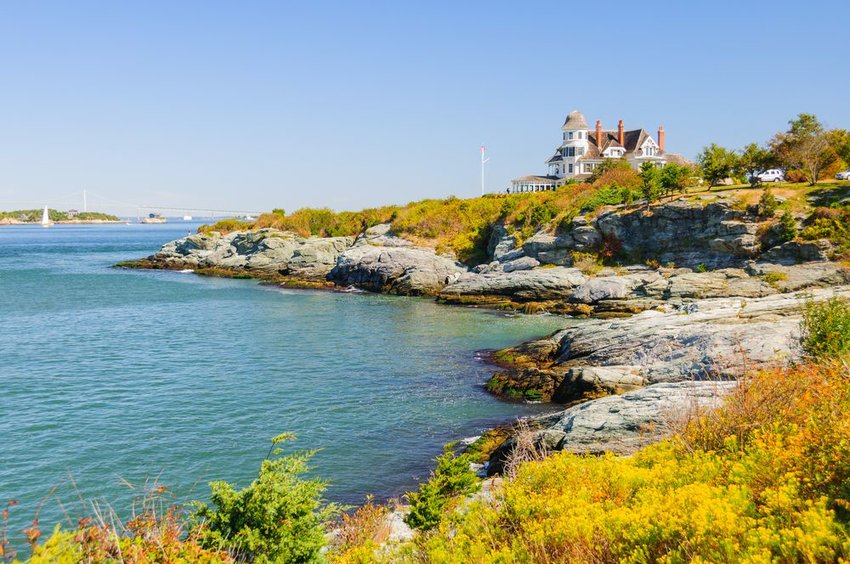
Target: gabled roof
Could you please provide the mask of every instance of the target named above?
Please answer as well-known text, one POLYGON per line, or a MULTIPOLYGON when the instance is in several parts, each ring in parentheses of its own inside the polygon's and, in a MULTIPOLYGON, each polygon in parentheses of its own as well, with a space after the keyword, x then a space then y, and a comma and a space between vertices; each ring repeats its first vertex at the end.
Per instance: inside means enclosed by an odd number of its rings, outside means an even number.
POLYGON ((568 114, 562 129, 571 129, 575 130, 582 129, 589 129, 585 118, 581 112, 574 110, 568 114))
POLYGON ((618 131, 602 131, 601 149, 597 141, 595 131, 591 131, 588 136, 589 144, 589 150, 587 154, 594 153, 597 155, 593 158, 599 158, 600 153, 611 146, 624 148, 628 152, 633 152, 641 146, 646 139, 651 136, 643 129, 624 131, 624 141, 623 145, 618 144, 618 131))
POLYGON ((548 160, 547 159, 546 164, 552 164, 558 162, 562 162, 563 158, 560 152, 556 151, 554 155, 548 160))

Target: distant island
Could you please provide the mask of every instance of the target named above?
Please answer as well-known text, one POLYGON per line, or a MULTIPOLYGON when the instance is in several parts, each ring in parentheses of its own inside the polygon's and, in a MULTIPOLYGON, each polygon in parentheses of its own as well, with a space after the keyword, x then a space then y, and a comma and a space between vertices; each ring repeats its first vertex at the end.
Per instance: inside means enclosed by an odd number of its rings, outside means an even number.
MULTIPOLYGON (((79 212, 75 210, 61 211, 52 209, 48 209, 48 215, 51 222, 61 224, 87 224, 116 223, 121 222, 119 217, 109 214, 98 212, 79 212)), ((31 209, 29 210, 19 210, 4 212, 0 210, 0 225, 36 224, 41 222, 43 211, 42 209, 31 209)))

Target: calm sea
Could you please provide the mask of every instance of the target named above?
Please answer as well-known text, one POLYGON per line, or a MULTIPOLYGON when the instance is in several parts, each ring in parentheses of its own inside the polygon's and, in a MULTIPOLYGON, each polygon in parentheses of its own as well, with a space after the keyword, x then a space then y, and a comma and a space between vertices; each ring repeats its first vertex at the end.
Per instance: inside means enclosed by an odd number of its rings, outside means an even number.
POLYGON ((197 228, 191 224, 62 226, 2 226, 0 237, 0 501, 18 499, 10 528, 18 530, 34 516, 37 506, 56 488, 40 512, 43 526, 80 513, 80 499, 104 501, 123 514, 144 481, 158 479, 181 500, 206 497, 210 480, 224 479, 244 486, 253 478, 273 436, 288 430, 299 435, 294 447, 320 449, 314 460, 315 474, 332 482, 327 497, 346 503, 359 503, 369 492, 385 498, 412 488, 425 476, 444 442, 479 433, 489 426, 543 408, 536 406, 499 402, 481 390, 491 369, 476 359, 476 350, 502 347, 551 332, 569 321, 553 317, 509 317, 498 313, 441 306, 429 300, 374 295, 282 290, 247 281, 205 278, 185 273, 110 269, 117 261, 147 256, 164 243, 197 228))

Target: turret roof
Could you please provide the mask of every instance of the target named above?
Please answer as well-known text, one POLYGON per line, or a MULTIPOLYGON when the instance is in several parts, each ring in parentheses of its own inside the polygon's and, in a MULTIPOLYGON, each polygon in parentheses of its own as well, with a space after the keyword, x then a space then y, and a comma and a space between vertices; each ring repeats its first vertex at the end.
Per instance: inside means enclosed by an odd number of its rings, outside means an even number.
POLYGON ((589 129, 585 118, 581 112, 574 110, 568 114, 562 129, 571 129, 575 130, 582 129, 589 129))

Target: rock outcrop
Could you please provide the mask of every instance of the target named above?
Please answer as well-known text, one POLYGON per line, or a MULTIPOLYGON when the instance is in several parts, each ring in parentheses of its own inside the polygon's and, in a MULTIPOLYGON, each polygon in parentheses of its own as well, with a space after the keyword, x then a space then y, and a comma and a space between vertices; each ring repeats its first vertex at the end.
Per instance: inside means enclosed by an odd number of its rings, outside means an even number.
POLYGON ((367 244, 353 246, 340 255, 336 265, 328 274, 328 279, 339 285, 347 286, 351 285, 377 292, 383 292, 406 295, 417 295, 436 292, 459 277, 466 272, 466 268, 453 260, 436 254, 433 250, 419 247, 377 247, 367 244))
MULTIPOLYGON (((660 383, 620 395, 609 396, 577 405, 555 414, 536 418, 529 423, 539 428, 534 434, 533 440, 537 447, 549 452, 563 450, 583 454, 600 454, 606 452, 629 454, 670 434, 676 423, 703 410, 719 406, 723 397, 738 384, 733 381, 686 381, 671 383, 660 383)), ((488 476, 502 472, 506 461, 516 444, 515 438, 510 438, 494 451, 487 466, 488 476)))

